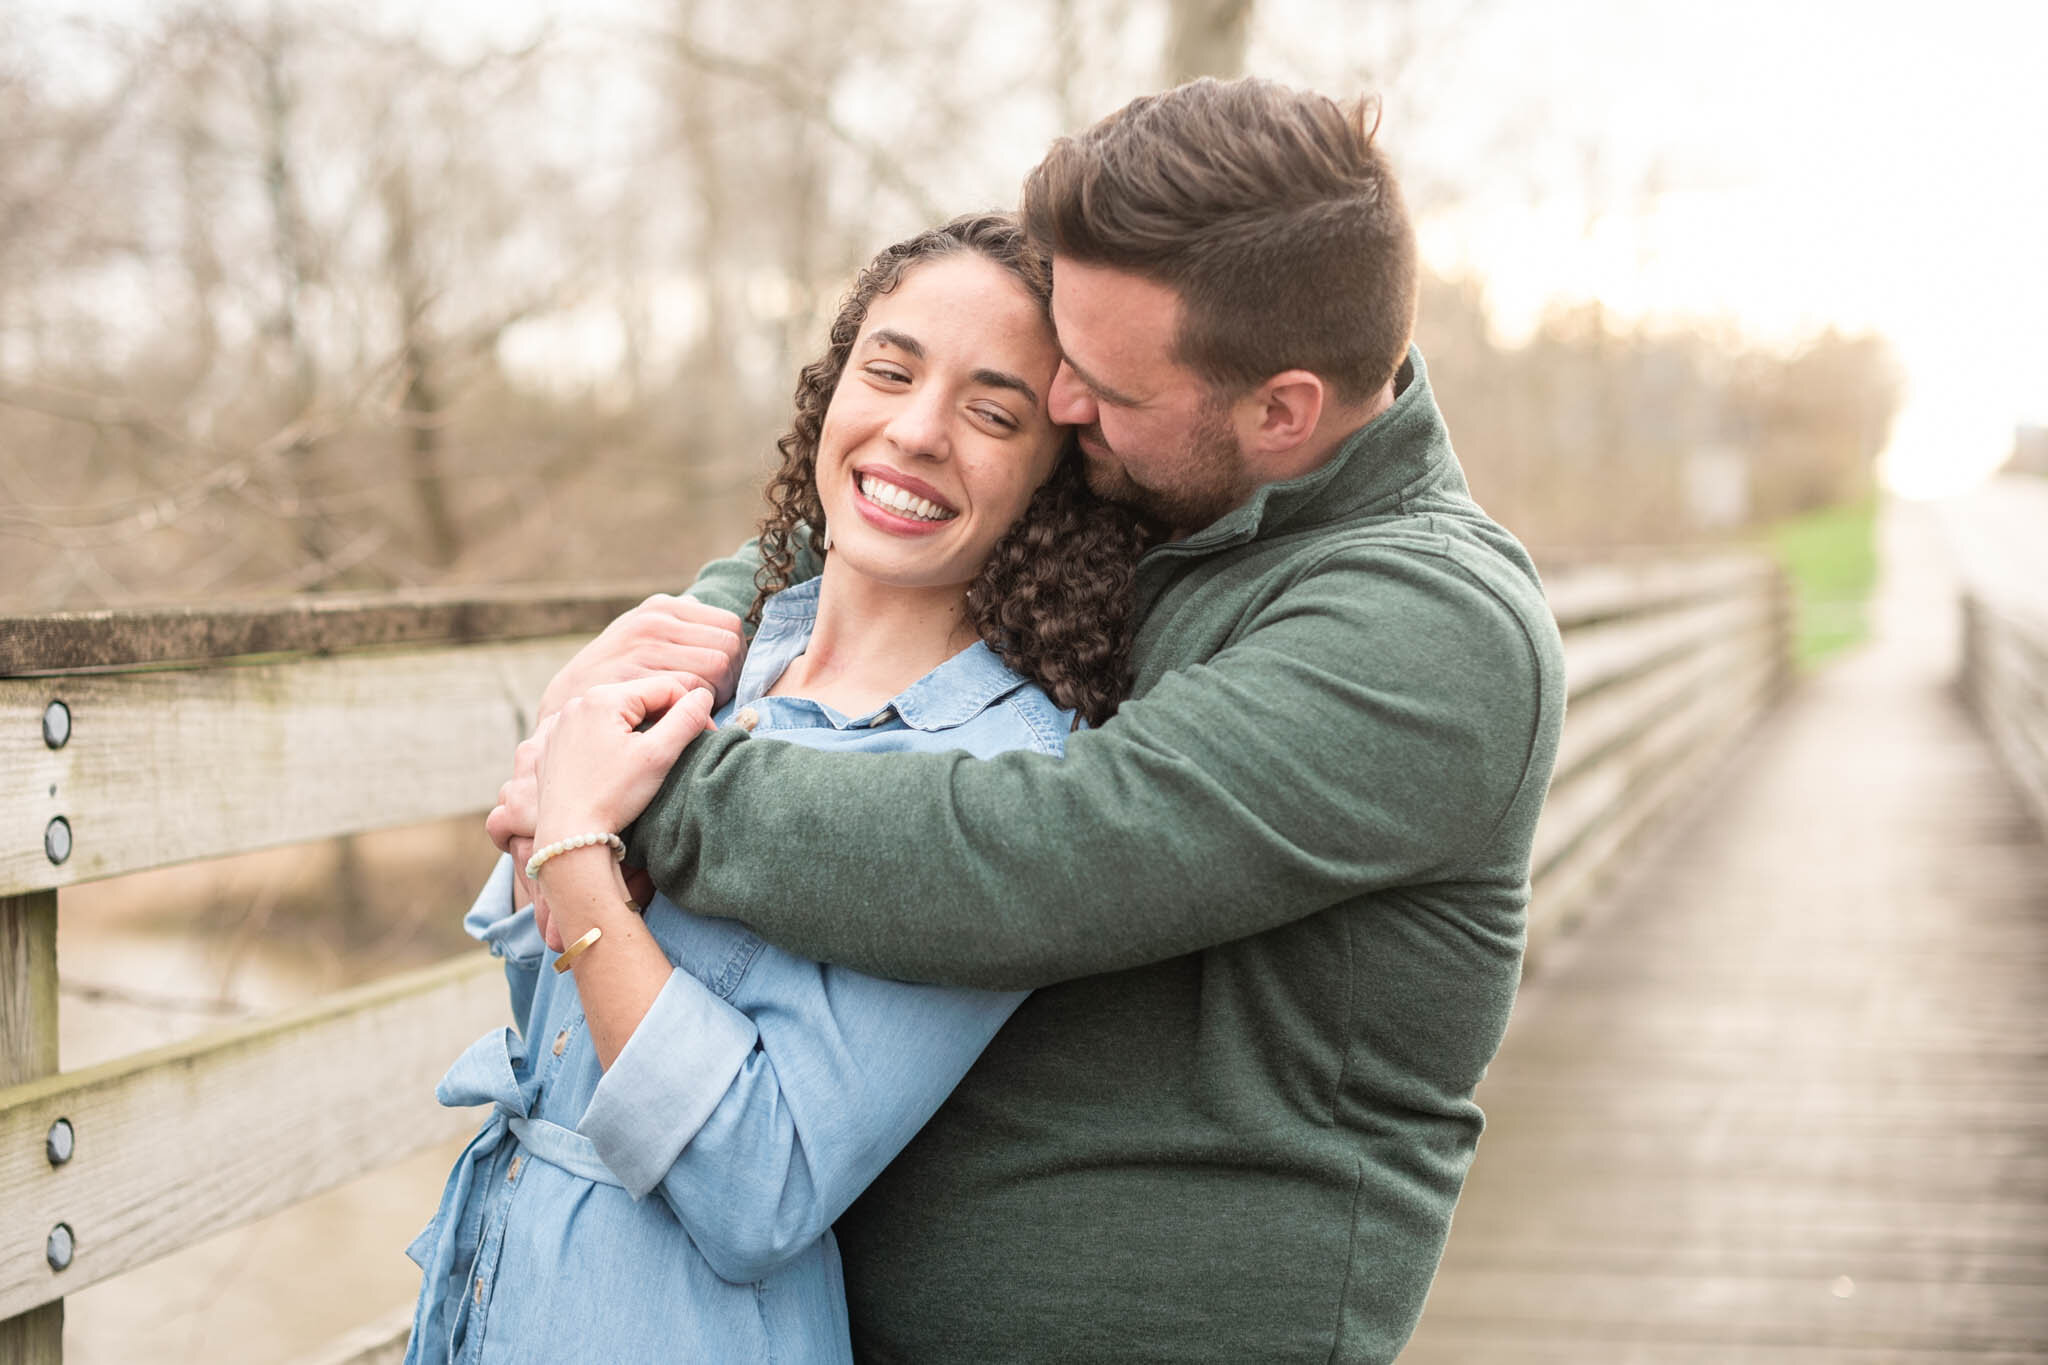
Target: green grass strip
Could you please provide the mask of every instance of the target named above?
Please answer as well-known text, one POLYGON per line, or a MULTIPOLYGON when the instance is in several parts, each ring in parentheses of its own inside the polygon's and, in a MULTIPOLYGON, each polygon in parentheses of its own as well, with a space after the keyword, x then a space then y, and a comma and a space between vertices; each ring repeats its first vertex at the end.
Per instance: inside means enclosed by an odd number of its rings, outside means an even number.
POLYGON ((1827 508, 1776 523, 1765 532, 1767 544, 1792 580, 1796 606, 1795 663, 1802 672, 1809 671, 1832 656, 1864 640, 1868 631, 1866 608, 1878 569, 1874 536, 1877 498, 1873 495, 1853 503, 1827 508))

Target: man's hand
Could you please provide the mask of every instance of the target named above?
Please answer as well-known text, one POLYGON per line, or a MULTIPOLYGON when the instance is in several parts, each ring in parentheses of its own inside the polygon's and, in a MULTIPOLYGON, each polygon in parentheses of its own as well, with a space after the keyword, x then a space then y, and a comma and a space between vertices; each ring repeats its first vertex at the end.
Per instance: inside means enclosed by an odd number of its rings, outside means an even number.
POLYGON ((736 685, 739 660, 745 649, 741 620, 736 615, 685 596, 656 594, 618 617, 566 664, 549 684, 542 697, 538 722, 555 715, 567 701, 602 685, 634 681, 660 673, 681 682, 683 692, 702 686, 713 694, 714 708, 730 697, 736 685))
POLYGON ((514 902, 515 908, 534 901, 537 916, 546 914, 535 887, 526 879, 525 866, 533 851, 538 795, 536 776, 539 760, 556 721, 552 714, 541 720, 533 735, 516 747, 513 777, 500 787, 496 805, 486 818, 486 830, 495 846, 513 859, 515 881, 514 902))

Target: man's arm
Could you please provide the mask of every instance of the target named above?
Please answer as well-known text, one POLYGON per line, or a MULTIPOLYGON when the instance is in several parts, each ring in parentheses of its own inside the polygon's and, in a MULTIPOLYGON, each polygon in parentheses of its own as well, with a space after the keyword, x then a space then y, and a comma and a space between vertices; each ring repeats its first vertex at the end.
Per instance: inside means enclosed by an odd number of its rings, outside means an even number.
POLYGON ((992 987, 1027 987, 1163 959, 1272 928, 1374 889, 1473 876, 1475 859, 1528 782, 1544 782, 1563 697, 1555 649, 1536 640, 1514 611, 1463 568, 1436 554, 1353 549, 1333 557, 1248 617, 1234 639, 1206 662, 1166 675, 1099 730, 1074 736, 1063 760, 1031 755, 828 755, 727 731, 705 735, 686 752, 632 832, 633 854, 672 898, 699 913, 739 918, 791 951, 893 977, 992 987))
MULTIPOLYGON (((732 555, 714 561, 704 566, 688 594, 698 600, 744 617, 753 603, 756 592, 755 575, 760 566, 759 541, 757 537, 744 542, 732 555)), ((822 571, 822 558, 799 536, 791 574, 791 584, 803 582, 815 577, 822 571)), ((750 638, 754 627, 746 625, 746 632, 750 638)))

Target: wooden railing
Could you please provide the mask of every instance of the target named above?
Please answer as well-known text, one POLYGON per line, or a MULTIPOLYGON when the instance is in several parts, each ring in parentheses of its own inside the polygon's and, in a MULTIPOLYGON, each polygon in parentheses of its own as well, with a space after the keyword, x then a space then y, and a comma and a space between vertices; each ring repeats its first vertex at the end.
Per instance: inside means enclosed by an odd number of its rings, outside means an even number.
MULTIPOLYGON (((481 953, 331 997, 304 1009, 75 1072, 56 1072, 56 932, 59 888, 149 868, 479 811, 489 804, 545 681, 576 646, 641 594, 588 592, 367 600, 323 599, 233 610, 128 612, 0 620, 0 1088, 0 1360, 59 1361, 63 1296, 469 1131, 474 1116, 436 1105, 431 1090, 449 1059, 504 1016, 502 977, 481 953)), ((1655 813, 1686 788, 1771 697, 1785 673, 1784 597, 1774 570, 1753 560, 1582 567, 1553 575, 1551 597, 1565 632, 1572 703, 1552 799, 1539 831, 1532 942, 1568 925, 1655 813)), ((401 1314, 322 1354, 323 1362, 383 1360, 405 1334, 401 1314)))
POLYGON ((1963 596, 1963 690, 2044 830, 2048 832, 2048 615, 1971 590, 1963 596))
POLYGON ((57 890, 76 883, 181 862, 443 818, 488 807, 546 680, 577 646, 639 594, 584 592, 369 600, 323 599, 222 611, 119 612, 0 620, 0 1087, 0 1184, 0 1361, 53 1362, 61 1359, 61 1297, 469 1130, 474 1117, 434 1105, 430 1092, 449 1058, 504 1015, 503 978, 480 956, 393 978, 286 1015, 74 1072, 55 1074, 57 890))
POLYGON ((1539 962, 1546 943, 1578 920, 1650 823, 1694 787, 1735 738, 1772 702, 1789 679, 1791 617, 1787 584, 1774 564, 1756 557, 1588 565, 1551 573, 1547 592, 1563 633, 1569 686, 1567 717, 1550 792, 1536 835, 1529 931, 1531 962, 1539 962))

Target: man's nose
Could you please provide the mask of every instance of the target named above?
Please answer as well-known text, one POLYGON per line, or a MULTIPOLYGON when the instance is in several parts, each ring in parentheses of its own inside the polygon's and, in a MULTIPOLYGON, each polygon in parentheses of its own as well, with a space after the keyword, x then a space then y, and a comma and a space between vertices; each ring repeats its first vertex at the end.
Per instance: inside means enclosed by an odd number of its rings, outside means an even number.
POLYGON ((1063 359, 1057 369, 1049 391, 1048 414, 1058 424, 1077 426, 1092 424, 1098 417, 1098 407, 1091 393, 1063 359))

